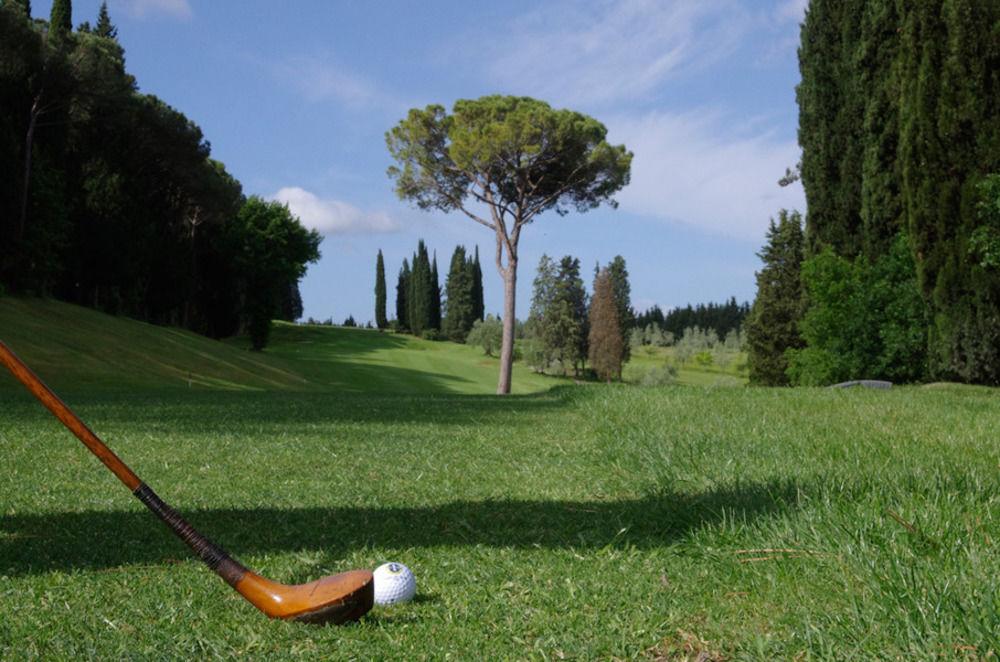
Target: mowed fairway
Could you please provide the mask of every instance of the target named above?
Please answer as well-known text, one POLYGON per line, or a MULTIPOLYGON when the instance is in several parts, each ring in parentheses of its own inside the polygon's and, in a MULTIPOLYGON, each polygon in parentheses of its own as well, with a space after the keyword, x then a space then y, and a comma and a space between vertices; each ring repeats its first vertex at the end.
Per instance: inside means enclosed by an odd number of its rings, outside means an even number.
MULTIPOLYGON (((165 499, 252 569, 281 582, 301 582, 346 569, 402 560, 418 575, 418 599, 412 604, 374 611, 357 625, 326 628, 267 620, 208 571, 36 402, 5 374, 0 384, 0 657, 401 659, 648 658, 822 659, 985 658, 1000 651, 1000 446, 1000 400, 995 389, 911 387, 887 391, 566 385, 507 398, 455 392, 486 378, 441 379, 464 371, 439 357, 431 371, 411 355, 392 365, 393 347, 377 347, 362 361, 348 361, 310 330, 280 328, 273 349, 261 358, 220 344, 219 361, 245 357, 307 380, 309 387, 213 388, 150 378, 131 389, 116 388, 110 370, 97 382, 48 366, 42 377, 61 381, 64 398, 165 499), (368 376, 339 389, 342 371, 359 369, 368 376), (384 389, 379 366, 408 388, 384 389)), ((7 319, 0 338, 22 334, 7 319)), ((233 372, 216 376, 237 384, 233 372)))

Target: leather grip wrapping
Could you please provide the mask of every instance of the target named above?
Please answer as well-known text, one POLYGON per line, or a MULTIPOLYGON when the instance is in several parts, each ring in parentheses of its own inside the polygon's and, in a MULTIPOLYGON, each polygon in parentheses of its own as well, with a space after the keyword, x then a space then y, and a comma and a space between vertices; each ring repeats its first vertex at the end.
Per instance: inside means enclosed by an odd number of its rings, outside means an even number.
POLYGON ((143 482, 133 493, 140 501, 163 521, 180 539, 190 547, 199 558, 231 586, 235 587, 248 570, 229 556, 226 552, 195 530, 183 517, 164 502, 143 482))

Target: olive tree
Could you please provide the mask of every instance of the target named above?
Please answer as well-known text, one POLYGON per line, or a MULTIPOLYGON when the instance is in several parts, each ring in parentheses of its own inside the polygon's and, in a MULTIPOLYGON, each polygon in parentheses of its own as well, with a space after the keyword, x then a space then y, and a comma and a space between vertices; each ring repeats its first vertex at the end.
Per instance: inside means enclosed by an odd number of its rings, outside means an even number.
POLYGON ((519 243, 523 228, 549 209, 563 216, 572 208, 582 213, 605 202, 617 206, 612 196, 629 182, 632 155, 623 145, 613 146, 606 141, 606 127, 597 120, 574 111, 553 109, 547 103, 531 98, 493 95, 474 100, 458 100, 450 114, 440 104, 412 110, 385 135, 388 149, 396 163, 387 170, 399 196, 424 210, 457 211, 495 233, 495 264, 504 284, 503 330, 497 394, 510 393, 514 351, 515 301, 519 243))

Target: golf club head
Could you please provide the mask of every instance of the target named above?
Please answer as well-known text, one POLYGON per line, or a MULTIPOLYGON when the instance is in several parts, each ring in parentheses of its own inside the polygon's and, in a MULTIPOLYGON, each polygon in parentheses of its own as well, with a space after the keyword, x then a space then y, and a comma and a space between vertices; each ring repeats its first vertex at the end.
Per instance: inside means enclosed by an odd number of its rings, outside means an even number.
POLYGON ((248 571, 234 588, 269 617, 319 624, 329 623, 338 624, 358 619, 370 610, 374 603, 374 582, 372 572, 368 570, 355 570, 325 577, 305 584, 287 585, 271 581, 252 572, 248 571))

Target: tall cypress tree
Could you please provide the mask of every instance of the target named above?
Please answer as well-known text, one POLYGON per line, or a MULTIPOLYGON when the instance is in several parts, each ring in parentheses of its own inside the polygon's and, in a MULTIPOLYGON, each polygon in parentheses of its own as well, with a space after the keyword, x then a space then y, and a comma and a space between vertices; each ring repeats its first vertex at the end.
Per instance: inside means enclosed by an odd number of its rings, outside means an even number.
POLYGON ((50 25, 49 23, 50 36, 58 43, 64 40, 72 31, 72 11, 71 0, 53 0, 50 15, 50 25))
POLYGON ((446 337, 456 342, 464 342, 474 322, 473 297, 471 261, 466 259, 466 252, 464 246, 457 246, 452 257, 446 283, 447 306, 442 329, 446 337))
POLYGON ((553 358, 562 362, 564 371, 567 365, 573 366, 575 374, 579 375, 587 356, 588 319, 588 310, 586 293, 580 273, 580 260, 571 256, 564 256, 561 261, 554 284, 552 298, 547 317, 544 342, 553 350, 553 358))
POLYGON ((94 32, 97 36, 113 40, 117 39, 117 29, 110 20, 106 2, 102 2, 99 11, 97 23, 94 32))
POLYGON ((612 279, 608 269, 601 269, 594 281, 594 290, 589 312, 588 354, 590 364, 596 373, 599 379, 610 382, 613 377, 620 377, 622 365, 622 347, 624 343, 618 321, 619 312, 612 279))
POLYGON ((777 224, 772 218, 767 234, 767 243, 758 255, 765 265, 757 275, 757 295, 745 325, 747 337, 749 374, 750 382, 756 385, 778 386, 789 384, 787 350, 801 348, 803 344, 798 327, 803 314, 801 272, 805 243, 800 213, 781 210, 777 224))
POLYGON ((806 194, 808 214, 806 231, 810 247, 817 250, 824 245, 831 246, 837 254, 854 257, 861 249, 860 215, 862 146, 859 136, 864 116, 864 103, 854 77, 855 56, 862 12, 866 0, 811 0, 802 28, 799 54, 801 81, 796 91, 799 108, 799 142, 803 149, 801 175, 806 194))
POLYGON ((379 250, 377 256, 375 294, 375 314, 376 324, 378 329, 383 329, 387 327, 386 304, 387 293, 386 292, 385 269, 382 251, 379 250))
POLYGON ((413 257, 413 262, 409 296, 409 324, 411 332, 419 337, 426 330, 431 329, 432 313, 432 292, 430 258, 424 240, 419 240, 417 250, 413 257))
POLYGON ((865 106, 860 136, 862 151, 860 213, 862 224, 862 247, 870 262, 887 253, 903 226, 903 212, 901 194, 901 178, 897 156, 899 136, 899 38, 900 14, 895 0, 869 0, 864 9, 854 71, 865 106))
MULTIPOLYGON (((610 281, 616 309, 619 332, 623 338, 627 338, 630 331, 634 324, 634 312, 631 306, 630 295, 630 284, 628 280, 628 273, 625 260, 622 256, 618 255, 608 264, 607 270, 610 281)), ((623 364, 628 362, 631 356, 629 343, 623 342, 621 346, 621 352, 619 367, 623 364)))
POLYGON ((408 261, 404 258, 403 263, 398 276, 396 292, 396 309, 397 329, 401 331, 410 331, 409 314, 410 305, 409 299, 412 275, 408 261))
POLYGON ((436 250, 432 259, 430 275, 431 285, 430 290, 430 317, 429 328, 440 331, 442 319, 441 300, 441 291, 440 282, 436 259, 436 250))
POLYGON ((1000 172, 1000 78, 1000 59, 995 26, 1000 25, 1000 3, 969 0, 943 0, 938 3, 913 3, 903 20, 901 49, 902 90, 900 151, 903 190, 908 231, 916 259, 919 281, 932 313, 929 335, 930 368, 936 377, 994 384, 1000 383, 1000 286, 997 273, 971 258, 969 239, 983 223, 977 212, 977 182, 987 173, 1000 172))
POLYGON ((473 314, 475 319, 484 320, 485 314, 485 310, 483 286, 483 276, 479 257, 478 244, 475 249, 473 264, 473 280, 472 284, 473 302, 473 314))

